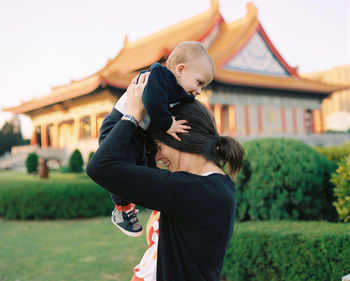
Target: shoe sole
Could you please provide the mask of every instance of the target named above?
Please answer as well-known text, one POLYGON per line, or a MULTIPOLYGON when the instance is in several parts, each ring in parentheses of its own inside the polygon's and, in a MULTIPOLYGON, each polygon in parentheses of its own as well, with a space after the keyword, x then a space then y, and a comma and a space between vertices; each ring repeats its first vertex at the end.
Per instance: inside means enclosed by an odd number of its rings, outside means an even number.
POLYGON ((138 237, 142 235, 143 233, 143 229, 139 232, 130 232, 124 229, 117 224, 113 221, 113 217, 111 217, 111 220, 114 225, 125 234, 130 237, 138 237))

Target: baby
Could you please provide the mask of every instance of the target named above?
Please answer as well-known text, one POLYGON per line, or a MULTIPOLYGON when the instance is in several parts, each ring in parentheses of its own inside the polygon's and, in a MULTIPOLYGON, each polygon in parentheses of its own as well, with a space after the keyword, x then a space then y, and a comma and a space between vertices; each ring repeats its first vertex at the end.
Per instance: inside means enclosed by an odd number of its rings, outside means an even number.
MULTIPOLYGON (((209 84, 212 80, 214 76, 215 68, 213 61, 205 48, 201 43, 194 41, 186 41, 179 44, 170 54, 166 62, 166 66, 156 63, 153 64, 148 71, 150 72, 147 85, 144 90, 142 98, 147 114, 140 124, 130 116, 124 114, 126 111, 126 95, 124 94, 118 101, 110 114, 108 114, 104 120, 100 129, 99 140, 99 144, 103 141, 113 127, 121 118, 125 119, 129 119, 139 126, 127 151, 127 161, 141 165, 146 165, 147 161, 145 154, 145 147, 146 131, 151 123, 180 141, 176 133, 182 133, 190 127, 184 125, 185 121, 174 119, 168 109, 185 100, 192 100, 201 93, 201 89, 209 84)), ((133 204, 111 193, 111 197, 115 207, 112 213, 112 222, 122 231, 129 236, 134 237, 141 236, 143 229, 138 221, 137 214, 138 211, 133 204)))

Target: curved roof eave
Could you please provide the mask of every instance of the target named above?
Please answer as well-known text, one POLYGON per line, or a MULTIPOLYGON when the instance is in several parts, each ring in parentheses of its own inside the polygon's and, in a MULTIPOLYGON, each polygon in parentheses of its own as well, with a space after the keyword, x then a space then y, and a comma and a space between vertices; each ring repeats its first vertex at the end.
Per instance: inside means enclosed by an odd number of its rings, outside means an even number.
POLYGON ((327 95, 335 91, 345 88, 338 85, 333 85, 322 83, 312 80, 304 79, 297 77, 290 76, 288 77, 284 77, 265 75, 251 73, 241 72, 221 69, 216 71, 214 79, 216 81, 232 85, 255 87, 286 90, 302 92, 315 93, 323 94, 327 95))
POLYGON ((218 21, 222 21, 222 17, 219 10, 219 4, 217 0, 211 0, 211 6, 208 10, 174 25, 168 27, 162 30, 140 39, 133 42, 129 42, 125 40, 122 50, 118 53, 116 57, 107 63, 103 71, 122 73, 144 68, 159 60, 163 57, 167 57, 172 50, 177 46, 179 42, 190 40, 200 40, 218 21))
POLYGON ((81 96, 92 92, 97 89, 100 85, 102 80, 98 74, 94 74, 94 75, 78 81, 72 81, 70 84, 56 87, 53 87, 51 93, 42 97, 35 98, 18 106, 13 107, 3 108, 4 111, 12 112, 18 114, 25 114, 31 111, 48 106, 63 102, 67 100, 76 98, 81 96))

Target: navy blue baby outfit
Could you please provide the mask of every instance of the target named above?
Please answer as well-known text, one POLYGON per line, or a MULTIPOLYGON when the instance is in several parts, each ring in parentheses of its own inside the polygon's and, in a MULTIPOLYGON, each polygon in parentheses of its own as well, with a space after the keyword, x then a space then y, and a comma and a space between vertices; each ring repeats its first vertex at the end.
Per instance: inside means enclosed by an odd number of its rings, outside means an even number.
MULTIPOLYGON (((193 101, 195 97, 185 92, 185 91, 177 82, 175 75, 168 69, 158 63, 154 63, 149 69, 150 73, 147 84, 142 95, 142 101, 145 107, 146 112, 150 117, 152 125, 157 127, 166 132, 171 127, 172 121, 172 116, 169 109, 171 104, 173 105, 185 100, 193 101)), ((130 163, 141 165, 146 165, 148 159, 145 153, 145 148, 146 132, 142 128, 138 127, 136 132, 132 139, 128 147, 126 161, 130 163)), ((99 134, 99 145, 103 141, 114 126, 124 115, 116 109, 114 107, 109 115, 106 116, 101 126, 99 134)), ((118 196, 118 198, 115 194, 111 193, 111 197, 114 204, 121 206, 125 206, 131 203, 118 196)))

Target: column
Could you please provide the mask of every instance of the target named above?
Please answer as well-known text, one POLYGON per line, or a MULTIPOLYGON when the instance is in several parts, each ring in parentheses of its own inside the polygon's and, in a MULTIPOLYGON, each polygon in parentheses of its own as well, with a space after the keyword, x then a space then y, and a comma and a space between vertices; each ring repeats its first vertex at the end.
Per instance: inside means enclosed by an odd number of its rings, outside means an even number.
POLYGON ((52 147, 55 148, 59 147, 59 127, 58 122, 54 122, 53 125, 53 127, 52 132, 53 132, 51 137, 52 147))
POLYGON ((246 135, 249 135, 250 133, 250 127, 249 112, 249 107, 250 106, 246 105, 245 104, 244 109, 245 123, 246 135))
POLYGON ((91 127, 91 136, 92 138, 96 138, 98 136, 97 129, 97 118, 95 113, 92 113, 90 117, 91 127))
POLYGON ((30 145, 35 146, 33 145, 37 145, 37 136, 36 131, 34 126, 32 136, 30 140, 30 145))
POLYGON ((297 119, 296 108, 293 107, 292 110, 292 116, 293 132, 295 134, 297 134, 298 130, 297 125, 297 119))
POLYGON ((74 121, 74 138, 75 142, 78 142, 80 139, 80 116, 75 116, 74 121))
POLYGON ((222 105, 220 104, 215 104, 214 107, 214 115, 216 122, 217 129, 219 134, 222 134, 222 105))
POLYGON ((307 115, 307 110, 305 109, 303 109, 303 117, 304 127, 304 131, 307 135, 309 132, 308 123, 309 121, 307 115))
POLYGON ((321 131, 319 132, 324 133, 326 130, 326 125, 325 127, 324 117, 322 109, 320 111, 320 121, 321 131))
POLYGON ((282 105, 281 110, 281 120, 282 132, 285 133, 286 133, 286 122, 285 113, 285 109, 282 105))
POLYGON ((310 115, 311 134, 315 134, 316 132, 316 114, 315 110, 311 110, 310 115))
POLYGON ((258 134, 262 134, 263 132, 262 116, 262 110, 261 105, 258 105, 257 108, 258 129, 258 134))
POLYGON ((41 146, 42 148, 46 148, 48 144, 48 141, 47 126, 43 124, 41 126, 41 146))
POLYGON ((235 136, 236 134, 236 125, 235 106, 233 105, 229 105, 228 109, 229 113, 229 128, 231 136, 235 136))

